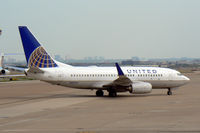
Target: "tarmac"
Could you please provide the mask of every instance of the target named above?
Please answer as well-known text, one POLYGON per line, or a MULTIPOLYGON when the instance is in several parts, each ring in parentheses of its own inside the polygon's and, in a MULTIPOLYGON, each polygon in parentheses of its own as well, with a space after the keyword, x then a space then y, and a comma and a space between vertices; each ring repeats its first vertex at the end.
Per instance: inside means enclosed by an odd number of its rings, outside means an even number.
POLYGON ((200 73, 198 72, 185 74, 191 79, 190 83, 174 91, 172 96, 167 96, 167 90, 153 90, 152 93, 142 95, 138 95, 126 93, 118 93, 118 97, 107 97, 107 91, 104 97, 95 97, 95 91, 87 90, 81 90, 58 86, 35 80, 25 81, 0 82, 0 133, 130 133, 134 132, 157 133, 180 133, 185 132, 200 133, 200 73))

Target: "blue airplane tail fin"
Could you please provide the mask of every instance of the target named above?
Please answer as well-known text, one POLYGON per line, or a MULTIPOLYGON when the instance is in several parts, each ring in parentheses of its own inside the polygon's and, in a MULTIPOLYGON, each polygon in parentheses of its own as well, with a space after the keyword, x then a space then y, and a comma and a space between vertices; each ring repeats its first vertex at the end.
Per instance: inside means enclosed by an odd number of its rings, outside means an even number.
POLYGON ((28 67, 36 67, 43 68, 56 67, 58 66, 45 50, 36 39, 28 29, 26 26, 19 26, 19 30, 23 46, 25 54, 28 67))

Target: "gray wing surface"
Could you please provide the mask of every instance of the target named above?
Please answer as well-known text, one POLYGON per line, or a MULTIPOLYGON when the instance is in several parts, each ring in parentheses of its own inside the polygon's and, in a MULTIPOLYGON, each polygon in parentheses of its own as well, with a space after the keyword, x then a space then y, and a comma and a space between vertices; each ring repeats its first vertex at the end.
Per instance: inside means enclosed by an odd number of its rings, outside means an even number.
POLYGON ((124 74, 122 70, 118 64, 117 62, 116 64, 115 64, 117 69, 118 75, 119 77, 117 79, 110 83, 106 85, 103 86, 105 87, 120 86, 123 87, 130 87, 133 82, 126 76, 124 74))

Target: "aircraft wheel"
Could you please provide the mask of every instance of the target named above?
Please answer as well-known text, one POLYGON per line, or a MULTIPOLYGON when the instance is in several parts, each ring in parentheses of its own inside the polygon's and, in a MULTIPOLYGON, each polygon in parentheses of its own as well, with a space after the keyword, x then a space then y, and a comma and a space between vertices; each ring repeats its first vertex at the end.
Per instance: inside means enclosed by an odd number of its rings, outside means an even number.
POLYGON ((168 95, 172 95, 172 92, 170 88, 169 87, 167 94, 168 95))
POLYGON ((116 97, 117 95, 116 91, 109 91, 109 96, 112 97, 116 97))
POLYGON ((96 92, 96 96, 101 97, 105 94, 104 93, 102 90, 97 90, 96 92))

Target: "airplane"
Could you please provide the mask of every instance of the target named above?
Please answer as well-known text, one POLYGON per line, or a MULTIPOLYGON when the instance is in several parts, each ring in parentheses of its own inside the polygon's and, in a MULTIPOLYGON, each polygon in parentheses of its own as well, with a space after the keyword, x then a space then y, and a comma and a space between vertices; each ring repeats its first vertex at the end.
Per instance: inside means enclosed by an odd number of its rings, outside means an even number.
POLYGON ((53 59, 40 44, 26 26, 18 26, 24 51, 26 58, 28 68, 25 70, 25 74, 30 77, 53 84, 54 85, 59 85, 79 89, 87 89, 96 90, 96 96, 100 97, 104 95, 104 91, 108 91, 109 97, 116 97, 118 92, 129 92, 133 94, 139 94, 150 93, 154 89, 168 89, 167 94, 172 96, 172 90, 179 87, 184 85, 190 81, 190 79, 179 72, 175 70, 167 68, 153 67, 131 67, 133 66, 120 67, 118 63, 115 64, 115 67, 99 67, 95 66, 81 67, 73 66, 59 62, 53 59))
POLYGON ((10 70, 19 71, 17 72, 22 72, 25 70, 23 68, 11 66, 5 66, 4 63, 4 53, 1 53, 0 60, 0 78, 10 78, 11 81, 13 78, 14 77, 23 77, 26 75, 24 74, 12 74, 11 76, 11 71, 8 70, 10 70))
POLYGON ((4 68, 4 62, 3 64, 4 60, 4 54, 2 53, 0 57, 0 75, 5 75, 10 74, 10 71, 4 68))

